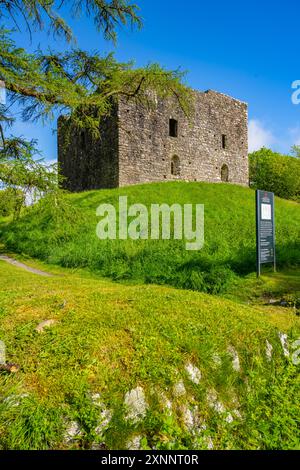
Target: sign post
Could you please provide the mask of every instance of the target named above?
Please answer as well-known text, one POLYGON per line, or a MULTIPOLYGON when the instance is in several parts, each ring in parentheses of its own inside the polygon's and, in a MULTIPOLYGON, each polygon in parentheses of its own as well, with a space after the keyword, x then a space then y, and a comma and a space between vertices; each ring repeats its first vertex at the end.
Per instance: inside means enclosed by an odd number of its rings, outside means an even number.
POLYGON ((275 227, 274 204, 274 193, 258 190, 256 192, 256 233, 257 255, 257 276, 259 277, 261 273, 261 264, 273 263, 275 273, 276 269, 276 262, 275 239, 275 227))

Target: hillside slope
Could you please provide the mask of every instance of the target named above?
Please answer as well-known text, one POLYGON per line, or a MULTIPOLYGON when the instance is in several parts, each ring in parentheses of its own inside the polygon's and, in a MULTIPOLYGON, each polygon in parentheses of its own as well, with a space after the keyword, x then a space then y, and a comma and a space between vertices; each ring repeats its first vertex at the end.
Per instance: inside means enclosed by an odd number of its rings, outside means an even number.
MULTIPOLYGON (((88 267, 92 270, 116 280, 136 280, 146 283, 169 284, 178 287, 216 293, 225 291, 235 276, 247 274, 255 271, 255 194, 252 190, 234 185, 199 183, 174 182, 172 183, 150 184, 119 189, 95 191, 69 195, 67 200, 70 207, 54 211, 51 201, 44 201, 27 211, 19 221, 2 229, 2 236, 7 248, 15 252, 26 254, 48 262, 66 267, 88 267), (162 204, 205 204, 205 245, 201 251, 187 251, 183 240, 111 240, 107 241, 99 240, 96 235, 96 226, 100 219, 96 215, 96 209, 100 204, 108 203, 118 207, 119 195, 128 196, 128 204, 142 203, 149 207, 151 203, 162 204)), ((278 266, 286 266, 300 263, 300 207, 297 203, 276 198, 276 230, 278 266)))
POLYGON ((0 449, 131 448, 182 449, 290 449, 299 448, 299 373, 290 356, 286 358, 281 342, 293 353, 293 342, 300 334, 299 318, 287 308, 274 316, 273 307, 250 307, 205 294, 158 286, 126 286, 94 278, 85 272, 74 274, 67 270, 40 265, 43 271, 53 271, 54 277, 41 277, 0 261, 0 337, 6 346, 7 361, 18 363, 21 371, 9 376, 0 374, 0 449), (47 328, 39 323, 46 320, 55 321, 47 328), (287 345, 283 335, 288 334, 289 341, 287 345), (39 324, 41 332, 35 330, 39 324))

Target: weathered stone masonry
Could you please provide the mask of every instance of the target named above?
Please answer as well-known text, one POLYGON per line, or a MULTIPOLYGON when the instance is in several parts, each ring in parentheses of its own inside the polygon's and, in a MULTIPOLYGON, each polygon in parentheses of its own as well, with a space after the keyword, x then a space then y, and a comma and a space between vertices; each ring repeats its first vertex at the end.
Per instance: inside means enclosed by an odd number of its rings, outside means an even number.
POLYGON ((95 141, 86 131, 71 132, 71 141, 64 145, 65 126, 71 125, 66 118, 60 118, 58 124, 58 154, 62 172, 66 179, 65 186, 72 191, 115 187, 141 183, 176 180, 217 182, 226 181, 243 185, 248 185, 248 127, 247 104, 211 90, 201 93, 195 91, 195 108, 192 118, 188 119, 174 100, 157 100, 156 109, 151 111, 147 110, 133 102, 120 100, 113 110, 110 117, 101 124, 101 137, 95 141))

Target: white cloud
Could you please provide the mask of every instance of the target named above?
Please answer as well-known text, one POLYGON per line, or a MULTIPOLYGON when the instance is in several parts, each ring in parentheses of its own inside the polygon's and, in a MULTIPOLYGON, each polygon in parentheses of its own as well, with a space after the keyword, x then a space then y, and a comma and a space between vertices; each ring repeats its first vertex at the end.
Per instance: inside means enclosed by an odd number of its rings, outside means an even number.
POLYGON ((291 146, 292 145, 300 145, 300 125, 298 125, 293 128, 289 129, 289 134, 292 140, 291 146))
POLYGON ((249 127, 248 131, 249 133, 248 137, 249 151, 250 152, 261 149, 263 147, 269 147, 275 142, 275 138, 271 131, 266 128, 262 122, 256 119, 249 120, 249 127))

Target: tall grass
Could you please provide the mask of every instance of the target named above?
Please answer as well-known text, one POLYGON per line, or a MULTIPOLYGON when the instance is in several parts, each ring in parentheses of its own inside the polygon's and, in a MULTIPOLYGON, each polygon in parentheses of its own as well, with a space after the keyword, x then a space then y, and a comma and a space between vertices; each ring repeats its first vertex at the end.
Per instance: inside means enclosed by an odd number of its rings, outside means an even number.
MULTIPOLYGON (((178 287, 213 293, 224 292, 229 284, 237 277, 255 271, 255 199, 253 190, 233 185, 219 184, 175 182, 144 185, 112 190, 104 190, 68 195, 66 201, 69 208, 59 211, 47 200, 42 201, 35 207, 28 209, 17 223, 11 223, 1 229, 2 238, 8 249, 35 257, 48 262, 66 267, 88 267, 93 271, 116 280, 133 280, 148 283, 169 284, 178 287), (117 208, 119 195, 128 196, 128 204, 141 203, 149 207, 150 203, 183 204, 205 204, 205 245, 201 251, 186 251, 184 240, 99 240, 96 235, 96 226, 99 220, 96 216, 96 209, 100 203, 111 203, 117 208)), ((300 204, 276 198, 276 229, 278 266, 298 265, 300 261, 300 204)))

